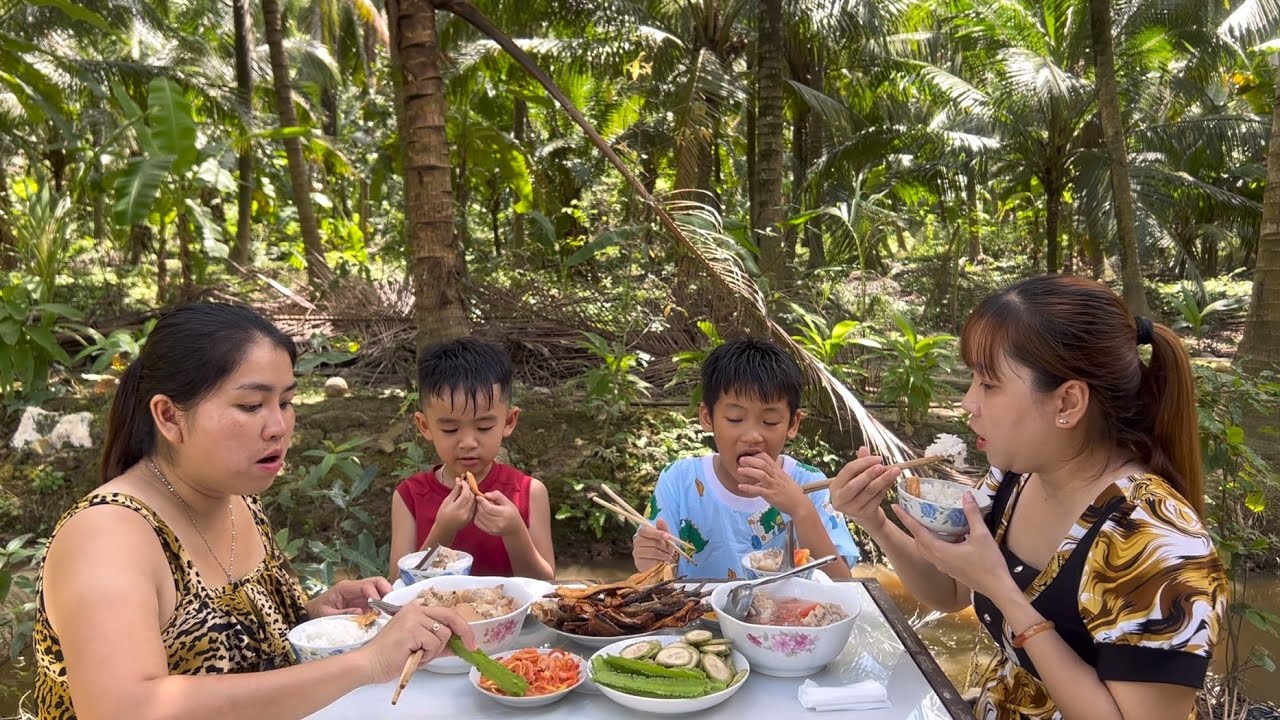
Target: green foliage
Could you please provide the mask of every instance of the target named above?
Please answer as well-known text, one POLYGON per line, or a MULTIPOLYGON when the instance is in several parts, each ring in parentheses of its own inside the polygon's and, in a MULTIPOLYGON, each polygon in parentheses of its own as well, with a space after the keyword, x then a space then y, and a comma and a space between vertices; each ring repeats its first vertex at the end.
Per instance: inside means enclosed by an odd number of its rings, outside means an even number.
POLYGON ((294 368, 298 373, 305 374, 309 373, 322 364, 336 365, 344 363, 356 357, 360 346, 358 342, 326 338, 323 334, 315 333, 311 338, 309 343, 311 350, 301 355, 294 368))
POLYGON ((105 336, 96 330, 87 327, 82 330, 91 340, 82 351, 72 359, 77 363, 86 359, 92 359, 88 369, 92 373, 101 373, 109 367, 125 367, 139 356, 142 348, 158 320, 153 319, 146 322, 138 332, 127 329, 118 329, 105 336))
MULTIPOLYGON (((1280 380, 1272 372, 1248 378, 1233 370, 1196 365, 1198 413, 1208 500, 1206 519, 1233 586, 1227 621, 1228 655, 1225 675, 1231 681, 1250 667, 1274 668, 1274 662, 1263 648, 1240 648, 1240 632, 1245 622, 1273 636, 1280 637, 1280 617, 1239 600, 1255 563, 1274 554, 1280 543, 1280 534, 1264 513, 1280 491, 1280 479, 1262 456, 1249 446, 1249 417, 1277 418, 1280 414, 1280 380)), ((1280 431, 1280 422, 1254 430, 1274 434, 1280 431)))
POLYGON ((40 302, 52 302, 55 298, 59 275, 63 273, 69 260, 77 230, 77 225, 71 197, 65 194, 55 193, 47 182, 38 186, 33 181, 20 185, 21 194, 25 194, 25 204, 10 223, 18 255, 24 263, 24 271, 30 272, 32 291, 40 302))
POLYGON ((649 397, 653 387, 636 373, 650 362, 650 355, 640 351, 632 352, 620 341, 608 341, 594 333, 584 332, 586 340, 580 344, 600 361, 600 365, 585 372, 578 380, 585 390, 588 405, 607 421, 615 420, 640 397, 649 397))
POLYGON ((33 540, 32 534, 24 534, 13 538, 0 548, 0 633, 8 637, 8 647, 5 654, 8 659, 16 658, 29 644, 32 633, 36 606, 35 595, 35 579, 30 570, 39 567, 47 547, 47 539, 33 540), (24 599, 20 602, 10 602, 10 595, 15 588, 22 592, 24 599))
POLYGON ((48 465, 40 465, 32 475, 31 484, 34 491, 40 494, 50 494, 62 489, 66 482, 66 476, 64 472, 48 465))
POLYGON ((873 350, 873 355, 882 367, 880 396, 887 401, 900 403, 900 419, 909 429, 922 423, 930 407, 940 393, 941 387, 936 377, 940 372, 950 370, 954 359, 952 348, 957 338, 947 334, 922 335, 906 315, 898 314, 893 319, 900 332, 886 335, 873 335, 857 342, 873 350))
POLYGON ((286 532, 282 544, 303 579, 305 588, 314 595, 344 576, 359 577, 385 574, 390 551, 389 545, 376 543, 375 535, 386 521, 386 516, 372 514, 361 506, 361 500, 368 492, 378 474, 378 465, 364 466, 357 451, 367 443, 368 439, 355 439, 339 443, 324 441, 325 448, 305 451, 302 456, 314 462, 301 468, 301 475, 289 473, 277 479, 275 492, 267 497, 288 519, 283 529, 300 528, 309 540, 291 539, 286 532))
POLYGON ((691 394, 690 409, 696 410, 702 399, 702 388, 699 381, 701 368, 708 354, 717 347, 723 344, 724 340, 713 323, 703 319, 696 324, 704 339, 703 346, 695 350, 680 351, 673 355, 673 360, 676 364, 676 371, 666 387, 670 388, 685 382, 692 381, 696 384, 691 394))
POLYGON ((1181 316, 1172 326, 1175 329, 1189 329, 1197 336, 1202 335, 1210 318, 1215 315, 1229 313, 1246 307, 1250 299, 1246 296, 1225 297, 1202 306, 1202 297, 1192 286, 1184 284, 1178 301, 1175 306, 1181 316))
POLYGON ((799 334, 791 336, 812 355, 820 360, 837 377, 848 383, 860 372, 854 364, 842 363, 840 359, 841 352, 848 346, 865 344, 866 341, 854 334, 862 327, 860 322, 853 320, 844 320, 831 327, 825 317, 792 303, 791 309, 799 320, 800 326, 799 334))
POLYGON ((79 313, 72 308, 62 305, 38 302, 30 283, 20 280, 0 289, 0 393, 4 394, 7 405, 24 403, 36 399, 48 386, 49 367, 55 362, 70 365, 71 359, 54 336, 65 320, 79 319, 79 313))
POLYGON ((627 542, 635 528, 590 501, 586 494, 602 483, 607 483, 634 507, 642 511, 662 470, 676 459, 706 452, 708 439, 697 423, 678 413, 654 412, 635 416, 632 425, 615 433, 601 431, 599 436, 584 438, 593 448, 585 460, 572 475, 563 479, 565 490, 554 513, 556 531, 564 537, 581 537, 582 532, 598 538, 612 537, 622 543, 627 542))

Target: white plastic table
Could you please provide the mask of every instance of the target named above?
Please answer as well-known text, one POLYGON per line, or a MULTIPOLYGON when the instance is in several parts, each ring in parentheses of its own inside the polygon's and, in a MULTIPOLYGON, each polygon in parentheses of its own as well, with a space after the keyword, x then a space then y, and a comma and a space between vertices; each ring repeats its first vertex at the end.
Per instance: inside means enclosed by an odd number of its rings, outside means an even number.
MULTIPOLYGON (((863 606, 845 652, 812 679, 820 685, 846 684, 871 679, 886 685, 891 707, 879 710, 811 712, 800 706, 796 691, 805 678, 777 678, 753 671, 745 684, 732 698, 697 715, 700 720, 740 720, 744 717, 792 718, 806 716, 818 720, 972 720, 973 714, 889 597, 874 579, 857 579, 848 584, 863 606)), ((512 709, 478 693, 466 675, 443 675, 422 670, 414 675, 395 707, 390 702, 396 683, 360 687, 309 718, 313 720, 365 720, 377 718, 490 720, 504 718, 568 717, 577 720, 621 720, 652 715, 620 706, 585 684, 558 702, 541 708, 512 709)), ((523 629, 519 646, 562 646, 588 659, 596 651, 566 642, 530 617, 523 629)))

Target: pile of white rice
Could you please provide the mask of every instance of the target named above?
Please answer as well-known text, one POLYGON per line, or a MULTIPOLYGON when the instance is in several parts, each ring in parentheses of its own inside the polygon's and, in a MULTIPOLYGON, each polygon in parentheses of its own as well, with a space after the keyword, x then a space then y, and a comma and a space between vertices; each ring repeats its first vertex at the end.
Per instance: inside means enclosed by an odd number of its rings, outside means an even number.
POLYGON ((944 433, 937 436, 933 443, 926 448, 925 456, 942 456, 949 457, 954 465, 958 468, 964 468, 967 451, 965 442, 959 436, 944 433))
POLYGON ((356 616, 344 617, 325 618, 318 622, 313 621, 297 628, 293 638, 298 644, 313 647, 323 647, 328 648, 341 647, 358 643, 368 639, 375 633, 376 627, 362 628, 355 620, 356 616))
POLYGON ((922 483, 920 490, 924 500, 949 507, 963 507, 963 495, 973 491, 941 483, 922 483))

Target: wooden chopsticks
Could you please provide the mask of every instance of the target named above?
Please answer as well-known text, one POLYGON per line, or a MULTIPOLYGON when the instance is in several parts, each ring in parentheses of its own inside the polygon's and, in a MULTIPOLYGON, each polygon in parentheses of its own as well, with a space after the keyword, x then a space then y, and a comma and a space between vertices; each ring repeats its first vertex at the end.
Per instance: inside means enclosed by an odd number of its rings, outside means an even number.
POLYGON ((420 648, 413 653, 407 661, 402 671, 397 688, 395 690, 391 701, 392 705, 396 705, 401 694, 407 685, 411 676, 422 662, 424 654, 424 650, 420 648))
MULTIPOLYGON (((903 469, 908 469, 930 465, 947 459, 947 456, 928 456, 889 465, 888 467, 903 469)), ((831 477, 823 480, 810 483, 801 486, 803 491, 807 494, 829 488, 832 481, 831 477)))
MULTIPOLYGON (((600 487, 615 503, 610 503, 593 493, 589 495, 590 499, 597 504, 613 512, 622 519, 643 527, 655 527, 652 523, 624 500, 607 485, 601 483, 600 487)), ((691 563, 697 564, 692 555, 696 550, 692 544, 668 533, 671 540, 677 552, 691 563)))

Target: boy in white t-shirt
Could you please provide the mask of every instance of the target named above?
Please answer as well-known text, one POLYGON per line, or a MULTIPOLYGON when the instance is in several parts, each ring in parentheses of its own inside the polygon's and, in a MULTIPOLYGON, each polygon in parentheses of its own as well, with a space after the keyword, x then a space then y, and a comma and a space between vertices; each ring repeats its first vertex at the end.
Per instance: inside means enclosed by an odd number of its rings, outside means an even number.
POLYGON ((717 453, 675 461, 662 472, 649 503, 649 516, 657 528, 642 528, 633 540, 633 558, 639 571, 677 558, 671 534, 692 545, 695 565, 680 557, 678 573, 683 576, 735 578, 742 573, 742 556, 756 550, 785 547, 786 521, 794 521, 798 548, 807 548, 814 557, 836 554, 839 558, 822 569, 832 577, 849 577, 849 567, 861 557, 843 516, 832 508, 827 490, 805 495, 799 485, 825 478, 822 472, 782 454, 786 441, 796 436, 801 418, 799 407, 803 381, 801 369, 793 358, 772 342, 747 338, 724 343, 709 354, 701 370, 703 401, 698 409, 703 429, 713 433, 717 453))

